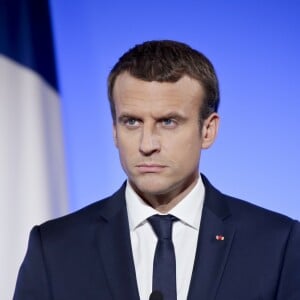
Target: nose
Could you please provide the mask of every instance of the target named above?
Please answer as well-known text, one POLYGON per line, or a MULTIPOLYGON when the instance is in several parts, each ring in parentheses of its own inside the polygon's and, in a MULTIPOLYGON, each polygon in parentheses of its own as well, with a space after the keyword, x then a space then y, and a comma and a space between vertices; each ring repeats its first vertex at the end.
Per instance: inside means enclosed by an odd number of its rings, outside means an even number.
POLYGON ((154 129, 149 126, 150 127, 146 127, 145 124, 141 133, 141 138, 139 148, 139 150, 143 155, 148 156, 152 155, 153 153, 161 151, 160 150, 160 144, 159 139, 157 135, 154 131, 154 129))

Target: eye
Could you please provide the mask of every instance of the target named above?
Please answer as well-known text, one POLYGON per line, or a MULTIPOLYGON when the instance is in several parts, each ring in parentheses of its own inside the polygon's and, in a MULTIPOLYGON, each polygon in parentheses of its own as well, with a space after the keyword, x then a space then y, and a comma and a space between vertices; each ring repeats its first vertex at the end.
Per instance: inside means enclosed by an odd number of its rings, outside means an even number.
POLYGON ((140 124, 139 120, 138 120, 134 118, 126 118, 128 119, 124 119, 123 123, 125 123, 123 124, 129 128, 135 128, 139 126, 140 124))
POLYGON ((167 128, 172 128, 176 127, 177 123, 176 120, 175 120, 171 118, 164 118, 166 119, 162 119, 161 122, 162 125, 167 128))

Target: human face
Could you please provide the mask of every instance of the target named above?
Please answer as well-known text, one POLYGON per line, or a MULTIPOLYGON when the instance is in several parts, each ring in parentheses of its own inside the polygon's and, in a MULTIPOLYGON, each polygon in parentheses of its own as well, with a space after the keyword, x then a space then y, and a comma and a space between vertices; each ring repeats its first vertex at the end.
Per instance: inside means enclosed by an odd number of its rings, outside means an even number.
POLYGON ((203 127, 199 129, 199 110, 204 94, 202 86, 195 80, 187 76, 183 77, 175 83, 153 81, 149 82, 138 79, 126 72, 120 74, 116 80, 113 92, 116 114, 116 122, 114 126, 114 139, 119 152, 120 160, 123 168, 128 177, 129 181, 135 190, 144 200, 157 209, 166 211, 173 207, 190 191, 197 181, 201 149, 209 147, 215 138, 218 116, 213 114, 203 122, 203 127))

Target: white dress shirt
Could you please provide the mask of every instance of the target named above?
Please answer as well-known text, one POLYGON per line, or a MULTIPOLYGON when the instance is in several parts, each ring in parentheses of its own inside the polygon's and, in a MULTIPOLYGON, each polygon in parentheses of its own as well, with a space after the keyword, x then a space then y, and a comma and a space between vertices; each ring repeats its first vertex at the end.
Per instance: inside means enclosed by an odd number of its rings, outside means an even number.
MULTIPOLYGON (((204 199, 204 185, 200 176, 198 182, 188 195, 167 213, 175 216, 180 220, 173 224, 173 228, 172 239, 174 244, 176 261, 177 300, 186 300, 188 293, 193 267, 197 244, 200 222, 204 199)), ((128 181, 125 194, 129 221, 130 235, 139 294, 141 300, 148 300, 152 290, 152 283, 153 261, 157 238, 151 226, 147 220, 147 218, 155 214, 161 214, 143 201, 135 192, 128 181)))

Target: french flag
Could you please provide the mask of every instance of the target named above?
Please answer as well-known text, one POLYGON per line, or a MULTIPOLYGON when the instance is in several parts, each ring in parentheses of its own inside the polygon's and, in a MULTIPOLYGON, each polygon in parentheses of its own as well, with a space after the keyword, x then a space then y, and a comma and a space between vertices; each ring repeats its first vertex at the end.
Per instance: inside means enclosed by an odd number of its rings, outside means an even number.
POLYGON ((29 232, 32 226, 67 212, 67 194, 60 103, 56 73, 48 2, 44 0, 0 0, 0 206, 0 299, 11 299, 12 297, 18 270, 25 254, 29 232))

